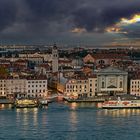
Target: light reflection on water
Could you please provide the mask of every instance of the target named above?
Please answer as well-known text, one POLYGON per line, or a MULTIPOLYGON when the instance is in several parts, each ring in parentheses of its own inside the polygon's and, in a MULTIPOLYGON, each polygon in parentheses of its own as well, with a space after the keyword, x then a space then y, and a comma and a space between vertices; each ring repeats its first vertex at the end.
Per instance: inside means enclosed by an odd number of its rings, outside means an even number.
POLYGON ((11 109, 12 107, 12 105, 10 104, 0 104, 0 109, 6 109, 4 108, 8 109, 11 109))
POLYGON ((140 120, 139 122, 140 114, 140 109, 129 109, 113 110, 99 109, 95 107, 99 104, 91 103, 76 103, 66 104, 52 103, 47 108, 19 109, 8 109, 3 107, 0 111, 0 125, 1 123, 0 130, 0 140, 2 136, 5 140, 18 139, 24 139, 31 140, 29 139, 38 140, 38 139, 45 140, 47 139, 52 140, 86 140, 84 139, 91 140, 95 139, 100 140, 116 140, 121 137, 121 139, 126 140, 124 139, 130 140, 134 138, 135 140, 139 139, 140 120))
POLYGON ((127 117, 133 115, 140 115, 140 110, 138 109, 115 109, 109 110, 105 109, 104 111, 105 115, 115 117, 120 117, 118 116, 127 117))
POLYGON ((67 105, 71 108, 69 109, 75 110, 79 108, 96 108, 97 106, 97 104, 95 103, 83 103, 85 102, 78 103, 75 102, 71 103, 67 103, 67 105))
MULTIPOLYGON (((24 127, 28 126, 28 125, 30 121, 30 119, 29 119, 32 114, 32 119, 33 125, 37 126, 38 125, 37 120, 38 112, 38 108, 31 108, 33 109, 28 108, 24 108, 22 109, 18 108, 17 110, 16 108, 16 119, 18 120, 22 120, 23 126, 26 126, 24 127)), ((19 123, 21 123, 20 121, 19 123)))

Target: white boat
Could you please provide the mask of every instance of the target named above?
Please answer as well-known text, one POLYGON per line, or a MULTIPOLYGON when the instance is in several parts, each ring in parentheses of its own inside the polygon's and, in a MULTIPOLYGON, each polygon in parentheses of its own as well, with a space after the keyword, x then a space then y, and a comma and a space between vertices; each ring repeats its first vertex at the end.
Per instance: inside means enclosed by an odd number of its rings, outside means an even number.
POLYGON ((122 101, 119 97, 118 100, 115 100, 105 101, 102 106, 103 109, 138 109, 139 108, 140 110, 140 100, 126 100, 122 101))
POLYGON ((39 100, 39 104, 42 105, 48 105, 48 100, 44 99, 40 99, 42 100, 39 100))

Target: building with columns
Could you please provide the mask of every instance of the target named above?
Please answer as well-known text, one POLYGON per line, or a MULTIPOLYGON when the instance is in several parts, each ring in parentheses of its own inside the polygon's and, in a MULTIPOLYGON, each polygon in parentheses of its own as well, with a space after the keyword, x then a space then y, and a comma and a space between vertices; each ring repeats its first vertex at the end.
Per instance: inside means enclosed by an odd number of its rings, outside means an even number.
POLYGON ((128 73, 124 71, 117 69, 113 67, 107 67, 109 68, 101 69, 101 70, 97 72, 97 95, 120 95, 127 94, 127 81, 128 73))
POLYGON ((58 72, 58 57, 59 59, 58 54, 58 50, 56 46, 57 45, 54 45, 52 51, 52 72, 58 72))

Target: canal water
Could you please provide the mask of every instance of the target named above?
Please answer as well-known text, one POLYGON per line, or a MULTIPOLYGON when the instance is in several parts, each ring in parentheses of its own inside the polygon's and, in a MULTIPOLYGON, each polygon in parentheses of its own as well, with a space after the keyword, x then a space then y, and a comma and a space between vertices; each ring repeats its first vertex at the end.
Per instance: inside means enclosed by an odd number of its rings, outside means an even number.
POLYGON ((134 110, 124 110, 126 109, 120 110, 107 110, 97 109, 94 104, 88 103, 90 104, 83 103, 79 104, 73 103, 70 104, 66 103, 51 103, 48 107, 40 109, 12 109, 8 106, 0 105, 0 140, 140 140, 140 109, 134 110))

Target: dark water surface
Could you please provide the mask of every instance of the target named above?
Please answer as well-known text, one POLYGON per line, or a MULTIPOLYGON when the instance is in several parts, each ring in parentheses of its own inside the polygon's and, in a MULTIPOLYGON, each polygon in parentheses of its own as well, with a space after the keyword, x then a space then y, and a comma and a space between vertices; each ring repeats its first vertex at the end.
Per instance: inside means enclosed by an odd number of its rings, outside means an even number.
POLYGON ((140 140, 140 110, 107 110, 97 109, 94 104, 78 104, 74 103, 70 104, 58 103, 51 103, 47 108, 37 109, 11 109, 0 104, 0 140, 140 140))

